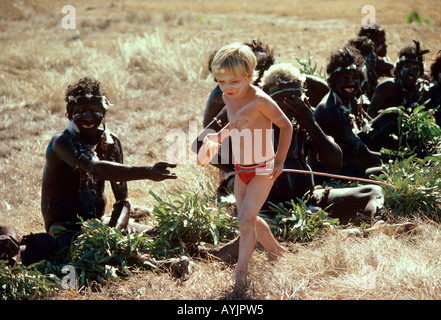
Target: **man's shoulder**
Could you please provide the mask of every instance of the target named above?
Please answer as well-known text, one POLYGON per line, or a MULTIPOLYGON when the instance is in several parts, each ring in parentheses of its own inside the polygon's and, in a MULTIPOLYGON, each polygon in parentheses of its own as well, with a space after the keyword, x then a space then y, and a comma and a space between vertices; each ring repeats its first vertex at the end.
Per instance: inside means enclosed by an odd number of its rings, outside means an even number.
POLYGON ((332 92, 329 92, 328 94, 324 96, 321 102, 316 106, 315 110, 315 114, 325 113, 329 113, 334 109, 335 105, 334 97, 332 96, 332 92))
POLYGON ((64 143, 68 141, 72 141, 73 138, 74 140, 74 135, 67 129, 62 130, 58 131, 52 135, 51 143, 55 144, 60 143, 64 143))
POLYGON ((118 136, 115 132, 111 131, 108 129, 106 129, 103 134, 103 140, 104 138, 106 143, 111 145, 116 143, 121 144, 121 142, 118 136))
POLYGON ((378 84, 376 90, 379 91, 377 90, 387 91, 393 89, 397 89, 399 88, 397 83, 396 82, 394 78, 389 78, 385 80, 378 84))

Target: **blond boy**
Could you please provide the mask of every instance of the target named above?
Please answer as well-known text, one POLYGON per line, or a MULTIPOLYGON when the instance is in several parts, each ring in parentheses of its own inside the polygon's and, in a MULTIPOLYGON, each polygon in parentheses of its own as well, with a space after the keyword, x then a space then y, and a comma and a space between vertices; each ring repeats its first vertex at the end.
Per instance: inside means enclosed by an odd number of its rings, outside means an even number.
POLYGON ((256 57, 248 46, 236 43, 225 46, 218 51, 213 60, 212 65, 213 73, 223 93, 223 97, 227 110, 229 122, 220 132, 207 135, 209 139, 219 143, 229 135, 231 140, 236 170, 246 170, 252 172, 238 173, 235 180, 234 193, 236 201, 240 234, 239 257, 232 281, 237 285, 246 284, 246 277, 249 263, 257 240, 263 245, 268 254, 269 260, 277 260, 285 250, 275 239, 265 221, 257 215, 266 200, 275 180, 283 171, 283 165, 290 145, 292 134, 292 124, 274 101, 258 87, 252 85, 253 75, 256 64, 256 57), (271 136, 273 123, 280 128, 279 148, 275 154, 271 136))

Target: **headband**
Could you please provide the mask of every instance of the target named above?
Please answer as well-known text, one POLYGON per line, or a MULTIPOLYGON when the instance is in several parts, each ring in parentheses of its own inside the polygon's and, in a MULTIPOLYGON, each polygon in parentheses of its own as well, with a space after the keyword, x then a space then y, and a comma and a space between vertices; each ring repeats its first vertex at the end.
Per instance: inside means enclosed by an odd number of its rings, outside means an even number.
POLYGON ((328 78, 329 77, 333 74, 339 72, 343 70, 343 71, 346 70, 357 70, 357 66, 354 64, 349 65, 351 66, 343 67, 343 68, 340 66, 336 68, 336 69, 329 73, 327 73, 328 78))
POLYGON ((104 109, 107 111, 110 106, 113 106, 113 104, 110 104, 106 96, 102 95, 103 96, 98 95, 94 95, 87 93, 89 94, 74 96, 68 96, 67 101, 65 104, 67 106, 72 102, 77 103, 79 99, 85 98, 90 100, 92 98, 101 100, 101 103, 104 109))
POLYGON ((419 64, 422 64, 424 61, 424 55, 430 52, 430 50, 421 50, 421 47, 419 41, 417 41, 413 40, 413 41, 415 45, 415 57, 413 58, 407 57, 404 55, 398 58, 396 62, 396 64, 399 62, 403 62, 407 61, 411 62, 415 62, 419 64))

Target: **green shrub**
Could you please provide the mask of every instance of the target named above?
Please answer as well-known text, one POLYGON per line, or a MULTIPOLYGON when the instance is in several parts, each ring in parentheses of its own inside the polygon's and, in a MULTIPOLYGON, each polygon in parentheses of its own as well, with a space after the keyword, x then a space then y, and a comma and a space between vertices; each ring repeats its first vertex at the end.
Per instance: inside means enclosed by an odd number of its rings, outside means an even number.
POLYGON ((150 193, 158 203, 152 212, 158 225, 156 229, 158 233, 155 251, 166 257, 171 253, 184 253, 187 245, 197 245, 201 243, 216 246, 221 242, 234 238, 237 234, 237 221, 230 216, 226 208, 226 204, 217 200, 215 195, 209 191, 204 193, 194 192, 192 193, 179 191, 173 194, 169 194, 166 199, 163 199, 151 191, 150 193))
POLYGON ((399 117, 399 154, 404 157, 415 155, 422 158, 437 152, 439 145, 441 134, 441 128, 437 125, 433 116, 434 110, 426 110, 424 104, 415 108, 411 108, 407 109, 402 106, 398 108, 400 111, 401 117, 399 117))
POLYGON ((84 285, 95 281, 101 283, 112 279, 116 279, 120 276, 131 276, 133 268, 145 266, 152 266, 149 262, 148 256, 150 248, 154 245, 153 240, 142 232, 138 232, 110 227, 104 224, 100 220, 92 219, 84 222, 82 226, 82 231, 78 237, 72 244, 68 254, 62 263, 72 265, 77 272, 77 280, 80 285, 84 285), (145 259, 141 259, 141 255, 145 255, 145 259))
POLYGON ((433 218, 437 218, 441 217, 441 211, 440 207, 441 201, 441 158, 435 156, 424 159, 419 159, 414 156, 401 161, 391 162, 385 166, 386 173, 374 178, 380 181, 383 181, 396 186, 397 189, 384 187, 385 199, 385 207, 391 209, 396 215, 407 216, 422 214, 431 216, 433 218))
POLYGON ((303 74, 317 76, 323 79, 326 79, 326 77, 322 67, 318 70, 317 63, 312 61, 313 56, 308 50, 308 59, 302 59, 294 57, 294 58, 300 66, 299 71, 303 74))
POLYGON ((306 205, 304 201, 297 199, 299 203, 296 203, 292 200, 284 203, 274 204, 270 207, 270 212, 261 214, 262 218, 269 224, 275 235, 285 241, 297 241, 306 242, 311 240, 325 231, 331 226, 338 224, 338 219, 332 219, 328 217, 328 213, 322 209, 312 210, 306 205))
POLYGON ((18 262, 11 266, 7 265, 6 261, 0 259, 0 300, 7 300, 16 299, 20 300, 37 299, 41 299, 46 298, 57 291, 61 289, 61 281, 55 274, 49 274, 45 275, 35 268, 25 266, 18 262))

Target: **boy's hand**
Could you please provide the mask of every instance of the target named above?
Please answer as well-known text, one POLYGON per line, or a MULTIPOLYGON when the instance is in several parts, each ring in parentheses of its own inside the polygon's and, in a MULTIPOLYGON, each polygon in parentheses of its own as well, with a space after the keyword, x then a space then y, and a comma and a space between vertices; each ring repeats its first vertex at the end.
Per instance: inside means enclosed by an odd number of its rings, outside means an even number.
POLYGON ((283 162, 275 161, 274 163, 274 167, 273 171, 270 175, 270 179, 272 180, 276 180, 283 172, 284 166, 283 162))
POLYGON ((206 135, 206 138, 212 141, 217 143, 221 143, 221 142, 219 138, 219 134, 217 133, 210 133, 206 135))
POLYGON ((170 171, 166 168, 175 168, 176 164, 165 162, 158 162, 153 166, 149 168, 151 176, 149 178, 150 180, 157 181, 161 181, 167 179, 177 179, 177 177, 175 173, 170 173, 170 171))

